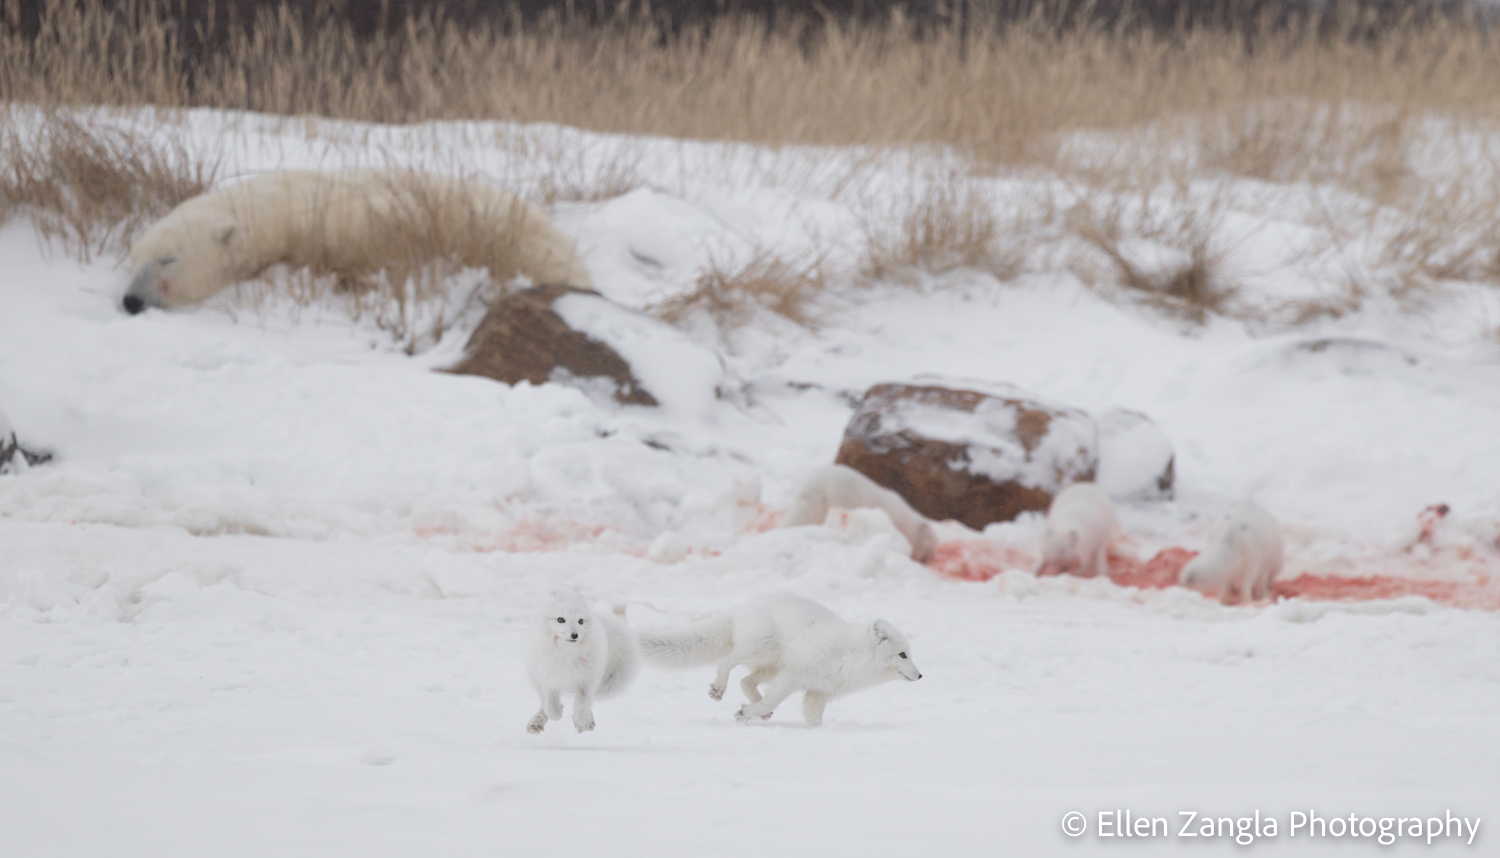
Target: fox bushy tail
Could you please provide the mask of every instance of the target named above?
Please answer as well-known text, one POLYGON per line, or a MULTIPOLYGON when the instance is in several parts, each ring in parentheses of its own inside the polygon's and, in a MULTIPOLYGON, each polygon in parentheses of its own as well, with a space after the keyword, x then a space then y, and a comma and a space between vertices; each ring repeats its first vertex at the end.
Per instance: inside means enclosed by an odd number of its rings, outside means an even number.
POLYGON ((727 655, 732 649, 732 620, 726 615, 721 617, 699 623, 680 631, 670 632, 640 632, 638 639, 643 657, 649 662, 668 667, 689 667, 709 663, 727 655))

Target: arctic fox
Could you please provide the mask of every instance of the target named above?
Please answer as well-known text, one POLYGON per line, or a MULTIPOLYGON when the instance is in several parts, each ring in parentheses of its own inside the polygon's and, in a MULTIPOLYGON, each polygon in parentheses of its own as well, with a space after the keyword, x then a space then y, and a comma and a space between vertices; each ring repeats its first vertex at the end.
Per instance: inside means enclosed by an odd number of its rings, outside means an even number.
POLYGON ((911 545, 913 559, 920 563, 930 561, 937 543, 936 536, 928 520, 918 513, 897 493, 881 486, 860 472, 847 466, 835 465, 817 468, 802 485, 780 526, 785 527, 824 523, 830 508, 876 508, 886 512, 911 545))
POLYGON ((562 715, 562 694, 573 694, 573 723, 580 733, 595 727, 592 704, 595 699, 604 699, 622 692, 635 678, 640 666, 640 649, 635 635, 623 618, 623 608, 616 608, 614 614, 595 614, 583 596, 570 591, 555 591, 530 633, 525 652, 525 661, 529 676, 541 700, 541 707, 526 725, 529 733, 541 733, 548 720, 559 720, 562 715))
POLYGON ((1269 597, 1271 583, 1283 566, 1283 542, 1278 522, 1262 507, 1247 501, 1232 508, 1210 531, 1206 548, 1182 569, 1181 585, 1207 593, 1217 591, 1220 602, 1227 605, 1269 597))
POLYGON ((795 691, 804 690, 803 713, 808 726, 820 726, 828 700, 863 688, 899 678, 914 682, 923 676, 914 663, 907 638, 883 619, 866 624, 849 624, 816 602, 790 594, 778 594, 741 603, 731 612, 680 633, 646 633, 639 640, 645 658, 669 666, 692 666, 718 660, 718 673, 708 692, 713 699, 722 700, 731 670, 741 664, 752 668, 740 684, 749 701, 735 715, 742 723, 754 718, 769 719, 776 707, 795 691), (759 686, 766 685, 764 696, 759 686))
POLYGON ((1074 574, 1088 577, 1108 575, 1107 550, 1117 531, 1117 523, 1113 503, 1106 492, 1093 483, 1074 483, 1063 489, 1053 500, 1048 512, 1042 560, 1037 569, 1036 575, 1074 574))

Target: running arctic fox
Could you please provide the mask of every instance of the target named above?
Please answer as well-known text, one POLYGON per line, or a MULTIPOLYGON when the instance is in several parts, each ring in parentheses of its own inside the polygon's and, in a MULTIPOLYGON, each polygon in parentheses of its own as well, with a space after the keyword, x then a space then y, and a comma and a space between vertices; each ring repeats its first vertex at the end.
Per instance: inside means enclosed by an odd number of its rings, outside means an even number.
POLYGON ((881 618, 865 625, 847 623, 818 603, 790 594, 778 594, 741 603, 731 612, 677 634, 649 633, 640 636, 641 651, 648 660, 668 666, 686 667, 718 660, 718 673, 708 693, 715 700, 722 700, 731 670, 742 664, 752 668, 740 685, 749 701, 735 715, 743 723, 755 718, 769 719, 776 707, 795 691, 804 691, 803 712, 808 726, 820 726, 827 701, 860 689, 896 679, 919 680, 922 675, 914 663, 906 636, 881 618))
POLYGON ((592 701, 617 695, 629 686, 639 671, 641 656, 636 636, 624 620, 623 608, 616 608, 614 614, 595 614, 583 596, 571 591, 555 591, 530 633, 525 652, 525 661, 529 676, 541 700, 541 707, 526 725, 529 733, 541 733, 548 720, 559 720, 562 715, 562 694, 573 694, 573 722, 579 733, 595 729, 592 701))
POLYGON ((1259 600, 1270 596, 1270 584, 1283 567, 1283 543, 1279 524, 1271 514, 1258 505, 1247 501, 1232 508, 1211 530, 1204 550, 1182 569, 1181 585, 1207 593, 1217 592, 1220 603, 1227 604, 1259 600))
POLYGON ((1115 536, 1118 528, 1113 503, 1106 492, 1093 483, 1074 483, 1063 489, 1054 499, 1048 511, 1042 561, 1036 571, 1037 575, 1073 574, 1088 577, 1108 577, 1107 560, 1108 546, 1115 536))
POLYGON ((931 559, 937 544, 937 537, 929 521, 916 511, 896 492, 881 486, 862 473, 848 466, 836 464, 815 469, 803 485, 781 523, 785 527, 824 523, 830 508, 873 508, 885 511, 910 544, 912 559, 923 564, 931 559))

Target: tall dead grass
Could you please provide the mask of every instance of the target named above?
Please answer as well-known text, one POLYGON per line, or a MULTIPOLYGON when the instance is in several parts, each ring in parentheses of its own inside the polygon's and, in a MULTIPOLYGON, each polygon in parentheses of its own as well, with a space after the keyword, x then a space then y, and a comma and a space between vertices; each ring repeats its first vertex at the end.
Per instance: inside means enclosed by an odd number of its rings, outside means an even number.
POLYGON ((768 311, 801 326, 815 328, 819 324, 827 291, 827 273, 821 259, 788 259, 761 248, 740 265, 713 259, 698 276, 692 289, 653 306, 653 313, 667 322, 680 323, 697 313, 707 314, 723 332, 746 326, 762 311, 768 311))
MULTIPOLYGON (((554 123, 605 132, 791 146, 929 147, 978 171, 1041 169, 1093 189, 1063 224, 1086 249, 1085 278, 1192 319, 1235 311, 1234 290, 1213 235, 1221 212, 1194 207, 1145 219, 1111 198, 1152 193, 1159 185, 1220 176, 1336 187, 1365 201, 1384 265, 1405 271, 1413 290, 1451 279, 1500 280, 1494 198, 1438 186, 1415 168, 1416 147, 1435 121, 1491 133, 1500 123, 1500 32, 1457 16, 1371 27, 1365 12, 1334 7, 1298 25, 1178 29, 1061 27, 1045 19, 916 28, 898 20, 863 27, 729 19, 670 32, 642 19, 584 28, 553 18, 527 24, 464 27, 432 17, 411 19, 397 32, 363 40, 328 9, 307 19, 283 6, 232 29, 214 53, 192 56, 165 0, 94 4, 49 0, 36 38, 0 25, 0 100, 49 106, 112 105, 198 106, 398 123, 461 118, 554 123), (1152 243, 1166 252, 1144 261, 1137 250, 1152 243)), ((910 200, 905 210, 869 229, 866 276, 901 279, 901 271, 975 268, 1005 277, 1025 259, 1025 240, 962 180, 910 200)), ((792 319, 814 319, 808 296, 828 283, 822 268, 764 256, 739 269, 712 265, 690 295, 659 310, 672 317, 703 308, 733 327, 761 306, 792 319)), ((67 212, 46 229, 95 251, 133 231, 178 192, 127 207, 35 200, 77 200, 78 167, 36 160, 4 192, 41 212, 67 212)), ((602 199, 644 184, 638 162, 559 155, 538 193, 545 202, 602 199)), ((391 282, 421 280, 423 267, 396 260, 391 282)), ((465 253, 419 243, 422 252, 460 261, 465 253)), ((1333 311, 1350 306, 1360 287, 1339 297, 1333 311)), ((374 275, 338 278, 347 291, 374 275)))
POLYGON ((1399 112, 1456 110, 1496 115, 1500 38, 1461 19, 1437 19, 1418 26, 1391 26, 1370 37, 1358 12, 1338 13, 1295 27, 1250 33, 1207 28, 1168 33, 1061 29, 1043 18, 1004 24, 972 20, 963 27, 916 29, 897 20, 884 25, 818 27, 729 19, 672 32, 640 20, 586 28, 548 19, 533 25, 466 27, 432 18, 411 19, 398 34, 363 40, 331 12, 307 19, 282 7, 230 31, 222 48, 202 57, 186 56, 167 0, 136 0, 116 6, 48 0, 42 33, 32 40, 0 28, 0 99, 35 103, 189 105, 389 122, 474 118, 557 123, 602 131, 764 143, 849 145, 939 143, 1000 163, 1050 161, 1064 132, 1090 128, 1124 128, 1181 115, 1221 116, 1219 153, 1237 169, 1271 176, 1306 153, 1361 145, 1334 125, 1335 140, 1300 133, 1307 114, 1282 116, 1275 104, 1376 105, 1399 112), (1267 112, 1245 120, 1238 108, 1269 104, 1267 112))
POLYGON ((173 139, 158 139, 130 130, 83 122, 68 114, 53 112, 21 116, 11 111, 0 111, 0 222, 17 213, 30 214, 43 241, 60 243, 64 251, 85 261, 107 252, 123 252, 141 230, 184 200, 201 193, 213 184, 218 164, 173 139))
POLYGON ((1017 275, 1024 266, 1035 222, 1047 218, 1044 210, 1027 217, 1001 218, 991 194, 970 175, 953 174, 923 181, 921 190, 901 206, 897 218, 886 217, 866 223, 866 257, 863 274, 869 279, 907 281, 917 272, 939 274, 958 269, 981 271, 1003 281, 1017 275))
POLYGON ((1166 202, 1149 195, 1133 199, 1114 195, 1089 195, 1074 205, 1067 215, 1069 229, 1091 253, 1075 255, 1071 267, 1086 283, 1120 289, 1127 296, 1198 324, 1229 311, 1239 290, 1223 270, 1224 250, 1217 245, 1224 204, 1222 198, 1193 199, 1182 196, 1166 202))

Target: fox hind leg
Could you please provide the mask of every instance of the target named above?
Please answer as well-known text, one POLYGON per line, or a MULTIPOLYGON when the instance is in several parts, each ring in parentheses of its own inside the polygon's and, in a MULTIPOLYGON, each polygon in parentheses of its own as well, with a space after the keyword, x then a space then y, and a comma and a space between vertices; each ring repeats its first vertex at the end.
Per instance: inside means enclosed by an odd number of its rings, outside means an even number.
POLYGON ((754 661, 754 650, 743 646, 736 646, 719 661, 716 678, 710 688, 709 695, 713 700, 722 700, 724 694, 727 689, 727 685, 730 674, 735 667, 754 661))
POLYGON ((762 698, 758 686, 769 678, 771 674, 766 668, 756 668, 741 680, 741 688, 747 699, 751 702, 759 702, 762 698))
POLYGON ((768 687, 763 698, 753 703, 749 703, 741 707, 736 714, 736 718, 743 723, 755 718, 759 718, 763 720, 769 719, 775 708, 797 689, 790 684, 783 682, 772 682, 768 687))

